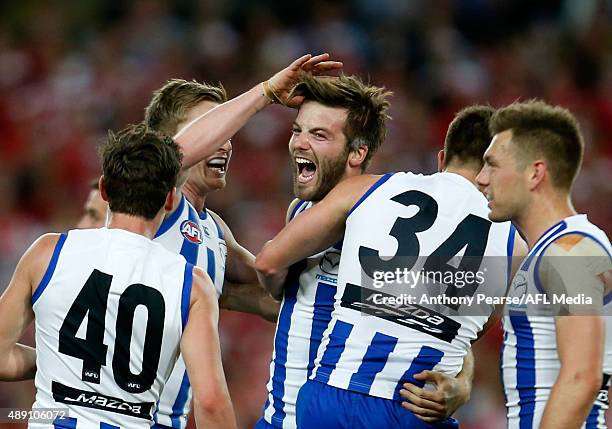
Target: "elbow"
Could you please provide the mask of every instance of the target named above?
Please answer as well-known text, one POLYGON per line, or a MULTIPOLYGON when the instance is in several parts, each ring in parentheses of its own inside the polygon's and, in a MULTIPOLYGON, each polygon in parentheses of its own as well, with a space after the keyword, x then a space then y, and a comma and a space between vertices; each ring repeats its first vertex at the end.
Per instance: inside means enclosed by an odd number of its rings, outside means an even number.
POLYGON ((278 273, 278 267, 274 266, 274 265, 264 250, 257 255, 255 262, 255 270, 261 275, 267 277, 272 276, 278 273))
POLYGON ((219 388, 214 391, 210 391, 205 394, 201 394, 197 395, 194 392, 193 400, 194 408, 196 408, 199 412, 209 416, 214 415, 220 411, 224 408, 223 405, 230 399, 219 388))
POLYGON ((585 400, 591 401, 597 394, 601 388, 603 381, 602 371, 594 371, 593 368, 577 368, 568 375, 568 380, 574 387, 576 393, 582 392, 585 400))

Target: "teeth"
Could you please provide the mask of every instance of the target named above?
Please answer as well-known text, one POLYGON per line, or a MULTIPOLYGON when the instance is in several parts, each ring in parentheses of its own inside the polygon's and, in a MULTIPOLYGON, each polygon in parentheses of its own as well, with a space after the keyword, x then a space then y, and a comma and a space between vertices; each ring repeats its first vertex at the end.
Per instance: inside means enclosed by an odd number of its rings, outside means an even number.
POLYGON ((312 164, 313 162, 307 159, 299 157, 296 157, 295 160, 298 164, 312 164))
POLYGON ((224 158, 214 158, 209 161, 208 161, 207 165, 217 167, 224 167, 226 163, 226 159, 224 158))

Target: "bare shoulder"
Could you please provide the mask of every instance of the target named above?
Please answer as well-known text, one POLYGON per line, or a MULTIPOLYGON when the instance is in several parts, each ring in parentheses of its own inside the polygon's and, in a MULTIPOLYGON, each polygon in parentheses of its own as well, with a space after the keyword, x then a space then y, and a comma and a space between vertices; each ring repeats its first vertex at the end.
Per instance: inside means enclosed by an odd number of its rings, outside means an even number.
POLYGON ((205 301, 205 302, 216 301, 216 293, 214 285, 210 277, 202 268, 198 266, 194 266, 193 268, 191 300, 192 304, 197 300, 201 299, 205 301))
POLYGON ((60 238, 63 235, 56 233, 48 233, 41 236, 26 250, 21 259, 17 269, 27 275, 32 286, 38 285, 48 267, 60 238))

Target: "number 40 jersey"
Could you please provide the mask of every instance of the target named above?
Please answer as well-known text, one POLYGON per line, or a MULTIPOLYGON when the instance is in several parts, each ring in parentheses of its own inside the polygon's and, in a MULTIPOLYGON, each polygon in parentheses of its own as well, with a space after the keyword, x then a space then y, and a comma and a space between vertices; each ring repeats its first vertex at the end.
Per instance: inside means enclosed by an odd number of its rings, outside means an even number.
POLYGON ((144 237, 124 230, 102 228, 90 230, 73 230, 61 235, 45 275, 32 297, 36 326, 37 369, 35 381, 37 392, 33 408, 69 408, 69 416, 46 425, 30 422, 30 428, 112 429, 117 428, 150 428, 161 390, 179 354, 179 343, 188 314, 193 268, 183 257, 144 237))
POLYGON ((509 223, 496 224, 489 221, 487 200, 470 181, 459 175, 445 172, 426 176, 403 173, 385 174, 364 195, 351 210, 347 218, 332 319, 319 349, 313 379, 343 389, 388 399, 400 400, 399 391, 405 381, 415 383, 412 375, 426 369, 432 369, 454 376, 461 370, 464 356, 494 309, 494 304, 472 304, 473 308, 462 308, 470 304, 456 305, 452 297, 466 299, 478 295, 503 296, 507 286, 509 254, 513 247, 514 231, 509 223), (473 281, 464 281, 471 276, 473 281))

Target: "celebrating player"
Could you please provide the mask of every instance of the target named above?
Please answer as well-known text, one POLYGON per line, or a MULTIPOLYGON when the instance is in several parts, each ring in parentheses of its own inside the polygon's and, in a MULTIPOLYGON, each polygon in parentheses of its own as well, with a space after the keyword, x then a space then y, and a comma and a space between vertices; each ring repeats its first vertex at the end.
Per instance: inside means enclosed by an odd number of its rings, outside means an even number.
MULTIPOLYGON (((99 427, 149 428, 165 380, 181 350, 193 385, 196 422, 203 427, 236 428, 235 421, 222 367, 217 329, 218 310, 213 288, 206 273, 151 240, 162 221, 166 211, 172 208, 177 177, 181 164, 180 148, 170 139, 140 126, 128 128, 116 136, 111 134, 103 152, 103 176, 100 180, 100 193, 109 203, 111 217, 107 228, 70 231, 66 234, 47 234, 38 239, 24 254, 7 289, 0 299, 0 380, 18 380, 36 373, 36 399, 33 409, 68 407, 70 417, 58 418, 53 422, 54 428, 99 427), (35 316, 37 351, 15 344, 35 316)), ((29 427, 48 427, 41 423, 31 422, 29 427)))
MULTIPOLYGON (((214 283, 221 308, 258 314, 269 320, 276 320, 278 305, 259 284, 254 267, 254 256, 236 242, 231 231, 218 215, 206 209, 205 203, 208 193, 225 188, 225 179, 232 153, 231 141, 226 141, 217 151, 188 170, 186 184, 179 189, 180 198, 174 211, 165 219, 156 235, 155 240, 161 243, 168 249, 181 254, 190 262, 205 269, 214 283)), ((175 79, 156 91, 145 112, 145 124, 168 135, 174 135, 189 123, 227 100, 226 92, 223 87, 175 79)), ((183 361, 180 356, 161 394, 156 420, 158 428, 171 427, 177 429, 186 427, 191 395, 188 378, 183 361)))
POLYGON ((608 407, 607 391, 612 370, 612 326, 610 316, 612 312, 610 289, 612 284, 611 246, 606 234, 575 211, 570 196, 572 185, 580 166, 583 152, 583 139, 576 120, 568 110, 536 101, 510 104, 497 111, 491 121, 491 129, 495 135, 484 157, 485 165, 477 179, 487 196, 491 210, 489 218, 494 221, 512 220, 528 243, 530 251, 513 280, 509 294, 517 298, 546 294, 554 304, 538 303, 525 305, 509 304, 504 322, 505 335, 502 368, 507 401, 509 428, 605 428, 604 412, 608 407), (588 303, 554 302, 555 297, 581 296, 593 298, 592 306, 588 303))
MULTIPOLYGON (((324 333, 310 380, 300 389, 297 404, 297 423, 300 428, 341 428, 348 421, 356 428, 394 428, 400 425, 413 428, 457 428, 454 418, 430 425, 400 406, 400 390, 405 382, 419 385, 412 375, 431 368, 454 377, 461 369, 463 359, 494 307, 486 305, 479 314, 457 317, 457 308, 434 309, 410 304, 398 315, 398 306, 371 305, 374 295, 389 296, 368 287, 377 273, 393 273, 396 269, 421 270, 432 273, 473 273, 478 270, 484 257, 503 257, 504 265, 483 274, 485 281, 459 289, 452 284, 439 286, 448 296, 471 296, 477 291, 498 296, 504 294, 507 281, 507 255, 512 253, 514 236, 510 224, 492 224, 487 218, 488 211, 486 200, 474 183, 487 142, 462 139, 447 146, 443 172, 428 176, 398 173, 381 176, 362 175, 342 181, 320 202, 290 222, 258 255, 256 265, 266 286, 274 293, 282 287, 288 267, 305 257, 318 252, 344 237, 338 275, 338 285, 331 323, 324 333), (463 249, 463 254, 455 267, 447 262, 463 249)), ((479 116, 482 109, 473 108, 462 114, 479 116)), ((481 121, 481 127, 487 126, 490 109, 481 121)))

